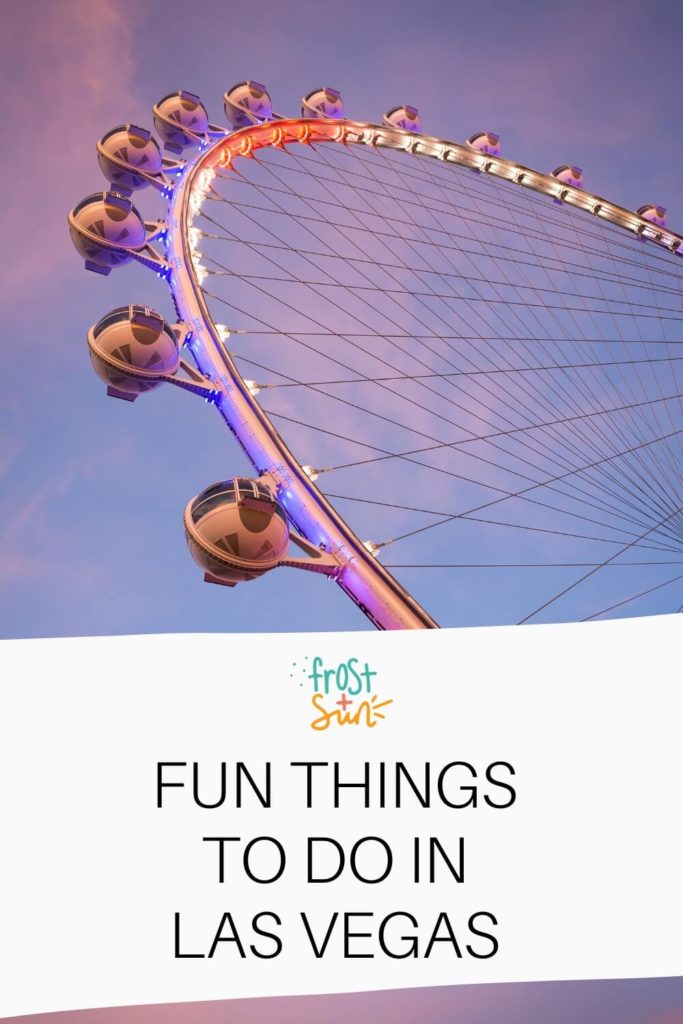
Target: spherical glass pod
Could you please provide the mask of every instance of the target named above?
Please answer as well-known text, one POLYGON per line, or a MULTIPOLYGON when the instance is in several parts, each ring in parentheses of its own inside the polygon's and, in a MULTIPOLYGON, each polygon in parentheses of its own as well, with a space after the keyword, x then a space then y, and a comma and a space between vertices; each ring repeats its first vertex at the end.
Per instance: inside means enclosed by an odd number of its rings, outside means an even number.
POLYGON ((106 178, 119 189, 128 192, 148 186, 149 182, 138 170, 148 175, 157 176, 162 172, 162 155, 158 145, 149 131, 133 125, 120 125, 108 132, 97 145, 100 166, 106 178))
POLYGON ((388 126, 397 128, 413 132, 421 132, 421 120, 417 108, 407 105, 403 105, 390 109, 383 117, 383 123, 388 126))
POLYGON ((164 96, 153 108, 154 122, 157 133, 164 143, 164 148, 176 153, 181 153, 183 149, 197 143, 197 136, 203 136, 209 129, 208 115, 198 96, 185 91, 181 91, 164 96))
POLYGON ((178 343, 171 327, 158 313, 144 306, 135 305, 116 308, 104 317, 89 331, 87 340, 94 369, 98 376, 109 386, 120 392, 134 396, 158 387, 165 375, 172 375, 177 371, 180 359, 178 343))
POLYGON ((284 511, 268 487, 256 480, 245 478, 235 478, 211 485, 190 501, 185 509, 184 524, 190 553, 197 564, 215 579, 230 584, 254 579, 278 565, 287 552, 289 541, 289 529, 284 511))
POLYGON ((485 131, 480 132, 476 132, 467 139, 466 144, 469 148, 486 155, 496 156, 500 155, 501 151, 500 136, 496 133, 485 131))
POLYGON ((336 90, 328 87, 324 87, 313 91, 302 99, 302 117, 317 117, 335 119, 344 119, 344 107, 340 93, 336 90))
POLYGON ((144 220, 129 199, 114 192, 103 192, 91 195, 82 200, 69 214, 70 233, 75 248, 84 259, 86 268, 107 275, 112 268, 128 263, 135 253, 143 249, 147 241, 144 220))
POLYGON ((270 120, 272 116, 272 103, 265 86, 253 81, 247 81, 235 85, 224 94, 224 106, 226 115, 234 128, 246 127, 258 122, 270 120))
POLYGON ((551 171, 551 176, 555 178, 564 184, 576 188, 582 188, 584 183, 583 172, 581 168, 575 165, 562 165, 551 171))
POLYGON ((653 224, 658 227, 666 228, 666 208, 657 204, 647 204, 637 209, 637 214, 645 220, 653 224))

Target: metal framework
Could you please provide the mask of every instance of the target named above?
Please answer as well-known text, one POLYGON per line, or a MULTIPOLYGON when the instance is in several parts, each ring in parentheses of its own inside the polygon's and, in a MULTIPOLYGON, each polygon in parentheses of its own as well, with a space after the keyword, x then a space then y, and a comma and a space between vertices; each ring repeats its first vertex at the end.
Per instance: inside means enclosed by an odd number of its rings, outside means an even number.
MULTIPOLYGON (((253 382, 244 379, 225 343, 231 331, 215 325, 202 284, 206 271, 195 245, 202 232, 193 225, 208 198, 221 198, 211 185, 216 175, 239 174, 238 158, 254 158, 263 148, 284 150, 289 144, 358 146, 385 148, 461 167, 497 178, 583 211, 682 257, 683 236, 666 228, 660 208, 643 207, 635 213, 583 190, 581 169, 566 165, 547 175, 500 157, 497 136, 482 132, 461 145, 420 133, 418 111, 408 107, 392 109, 380 125, 357 122, 306 103, 311 98, 333 104, 340 100, 336 91, 319 91, 305 100, 303 113, 320 116, 259 120, 237 94, 254 83, 242 83, 229 94, 237 103, 239 128, 230 132, 210 124, 198 98, 186 93, 172 94, 154 109, 157 127, 172 150, 190 144, 197 148, 186 164, 163 158, 151 134, 133 126, 118 126, 97 145, 101 166, 112 182, 112 191, 88 197, 68 216, 73 239, 88 268, 107 275, 112 267, 133 259, 152 269, 169 284, 179 321, 173 328, 138 307, 116 311, 90 331, 89 343, 94 360, 105 360, 105 380, 137 379, 140 391, 164 380, 197 394, 215 404, 259 476, 267 483, 292 525, 291 538, 309 557, 280 559, 276 564, 293 565, 323 574, 336 581, 377 628, 436 628, 436 622, 376 557, 381 545, 362 541, 314 483, 318 471, 301 465, 255 398, 253 382), (130 321, 131 328, 142 316, 141 324, 167 334, 192 355, 197 371, 176 354, 176 369, 129 365, 121 350, 98 349, 98 335, 113 319, 130 321), (166 221, 145 222, 125 196, 149 183, 169 200, 166 221), (131 139, 136 150, 145 147, 147 165, 131 163, 126 146, 131 139), (193 129, 181 123, 188 109, 193 129), (108 221, 103 213, 105 202, 113 210, 108 221)), ((136 392, 109 386, 109 394, 132 400, 136 392)))
POLYGON ((267 473, 278 489, 278 497, 297 530, 312 543, 331 554, 338 564, 335 568, 321 566, 316 570, 331 576, 379 629, 436 628, 438 624, 410 595, 354 533, 310 479, 255 400, 229 354, 212 319, 198 279, 190 238, 192 223, 208 193, 213 169, 229 167, 236 156, 249 156, 263 146, 282 146, 290 142, 350 142, 353 123, 297 119, 241 129, 225 140, 219 140, 192 160, 173 192, 169 211, 168 258, 171 269, 169 281, 179 316, 193 331, 188 345, 202 373, 216 387, 216 405, 258 474, 267 473))
POLYGON ((587 211, 675 252, 683 249, 683 236, 656 226, 639 215, 557 179, 506 160, 477 152, 469 147, 387 126, 315 118, 282 120, 246 127, 201 149, 189 162, 173 191, 169 209, 167 246, 170 267, 169 282, 179 316, 193 332, 188 344, 200 370, 216 389, 216 404, 258 474, 267 473, 277 486, 279 498, 296 528, 312 543, 331 554, 338 563, 336 570, 321 566, 318 571, 330 574, 378 629, 433 628, 438 625, 398 582, 348 526, 307 475, 251 393, 214 325, 201 287, 191 238, 193 222, 209 192, 215 171, 233 168, 237 157, 253 157, 261 147, 283 147, 290 143, 383 146, 450 162, 499 177, 587 211))

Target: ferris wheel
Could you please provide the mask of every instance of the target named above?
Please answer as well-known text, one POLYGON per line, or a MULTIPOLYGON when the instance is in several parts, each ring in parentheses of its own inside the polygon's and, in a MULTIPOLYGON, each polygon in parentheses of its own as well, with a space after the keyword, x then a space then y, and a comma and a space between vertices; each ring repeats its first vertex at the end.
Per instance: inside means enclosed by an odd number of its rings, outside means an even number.
POLYGON ((140 304, 114 309, 89 330, 92 364, 112 397, 132 401, 166 381, 215 405, 254 468, 254 477, 231 477, 203 489, 185 508, 184 527, 191 554, 209 582, 234 587, 285 565, 330 576, 379 629, 430 628, 468 621, 468 606, 477 604, 480 622, 494 598, 501 604, 500 622, 589 619, 640 611, 655 592, 678 611, 683 601, 683 237, 667 227, 664 208, 652 204, 631 212, 585 190, 582 169, 567 163, 546 174, 502 157, 499 135, 480 131, 461 144, 425 135, 416 107, 394 106, 377 125, 349 119, 338 91, 323 87, 304 96, 298 118, 275 114, 266 87, 250 80, 231 88, 223 98, 229 129, 212 124, 199 97, 184 91, 165 96, 153 109, 155 130, 170 158, 147 129, 118 125, 96 145, 109 190, 86 197, 69 215, 70 233, 87 269, 102 274, 134 261, 152 270, 170 286, 175 320, 140 304), (130 195, 150 185, 167 203, 164 219, 145 221, 130 195))

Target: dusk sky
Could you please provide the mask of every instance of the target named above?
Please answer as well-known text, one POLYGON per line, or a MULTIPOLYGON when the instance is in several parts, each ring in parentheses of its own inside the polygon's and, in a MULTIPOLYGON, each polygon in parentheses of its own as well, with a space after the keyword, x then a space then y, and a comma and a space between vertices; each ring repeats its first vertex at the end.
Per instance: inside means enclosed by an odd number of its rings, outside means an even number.
MULTIPOLYGON (((420 107, 425 132, 460 142, 479 128, 500 132, 505 155, 545 171, 568 161, 582 166, 588 189, 632 209, 653 201, 667 206, 669 226, 683 230, 680 42, 683 34, 683 5, 677 0, 578 0, 564 7, 535 0, 502 0, 326 4, 298 1, 245 4, 215 0, 191 4, 170 0, 1 0, 0 55, 5 85, 4 226, 2 388, 0 411, 0 631, 4 638, 141 632, 365 629, 366 623, 338 588, 313 575, 283 570, 233 591, 205 586, 185 549, 181 519, 186 500, 214 481, 248 469, 213 410, 169 387, 133 404, 108 400, 90 365, 84 338, 88 327, 112 307, 133 302, 155 305, 170 317, 170 300, 161 283, 135 265, 105 278, 85 273, 67 235, 66 212, 83 197, 105 187, 94 152, 96 140, 117 123, 132 122, 151 127, 151 107, 163 94, 183 88, 200 95, 212 119, 223 124, 222 95, 226 88, 246 78, 266 83, 278 112, 298 114, 301 95, 324 83, 342 91, 348 116, 371 121, 404 101, 420 107)), ((674 610, 659 593, 643 611, 674 610)), ((152 206, 146 193, 138 200, 143 212, 152 206)))
POLYGON ((191 1019, 196 1024, 279 1024, 345 1024, 350 1018, 362 1024, 369 1021, 388 1022, 392 1024, 579 1024, 683 1024, 683 981, 679 978, 475 985, 414 989, 340 995, 278 998, 114 1008, 6 1019, 7 1024, 121 1024, 183 1024, 191 1019))

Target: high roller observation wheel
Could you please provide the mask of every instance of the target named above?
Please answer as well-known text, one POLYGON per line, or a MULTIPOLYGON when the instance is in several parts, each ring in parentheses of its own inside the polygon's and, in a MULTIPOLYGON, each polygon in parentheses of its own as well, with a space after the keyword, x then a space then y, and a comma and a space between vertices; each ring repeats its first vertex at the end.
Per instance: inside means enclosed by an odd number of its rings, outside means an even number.
POLYGON ((226 346, 226 332, 214 322, 202 285, 204 270, 196 245, 198 232, 195 225, 212 193, 215 175, 233 171, 238 175, 240 159, 256 158, 260 150, 285 149, 290 144, 356 146, 390 150, 449 163, 509 182, 586 212, 674 253, 683 254, 683 237, 645 216, 627 210, 583 190, 575 168, 561 168, 550 176, 492 154, 385 123, 381 125, 322 117, 276 118, 199 139, 199 150, 183 165, 176 166, 164 185, 169 202, 165 223, 154 225, 147 238, 163 240, 165 255, 139 248, 133 257, 155 269, 168 282, 180 321, 184 326, 183 340, 202 376, 194 382, 172 380, 207 397, 216 405, 259 477, 268 484, 296 531, 309 543, 308 553, 314 556, 306 566, 283 558, 279 564, 297 564, 332 577, 378 629, 435 628, 436 621, 377 558, 379 546, 360 539, 314 482, 310 467, 301 465, 255 397, 253 384, 245 379, 226 346), (325 553, 316 563, 315 551, 325 553))

